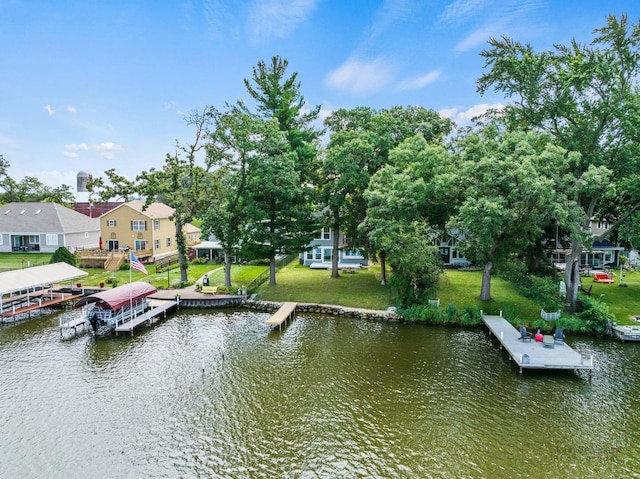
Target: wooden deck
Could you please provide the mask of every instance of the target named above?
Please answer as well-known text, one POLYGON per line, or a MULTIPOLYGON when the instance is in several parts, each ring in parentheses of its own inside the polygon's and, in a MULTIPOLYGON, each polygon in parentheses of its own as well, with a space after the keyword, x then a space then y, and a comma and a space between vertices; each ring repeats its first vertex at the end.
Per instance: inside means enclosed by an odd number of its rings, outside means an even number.
POLYGON ((116 335, 120 332, 128 332, 132 335, 135 328, 143 324, 154 322, 163 313, 165 318, 168 311, 179 307, 179 301, 169 300, 154 300, 154 302, 151 309, 135 317, 131 320, 121 324, 115 328, 116 335))
POLYGON ((297 303, 293 302, 285 302, 271 317, 266 324, 273 327, 278 326, 281 330, 283 322, 286 325, 286 321, 292 317, 295 313, 297 303))
POLYGON ((566 344, 545 344, 541 342, 520 340, 520 332, 501 316, 483 316, 483 321, 492 333, 517 364, 521 373, 525 369, 562 370, 593 370, 593 359, 591 355, 582 354, 576 351, 566 344))
POLYGON ((27 313, 44 308, 56 305, 68 301, 76 299, 82 296, 81 294, 77 294, 58 292, 47 292, 34 295, 32 295, 28 302, 25 297, 21 301, 22 303, 26 302, 27 304, 23 306, 18 302, 14 301, 10 308, 1 311, 0 316, 4 318, 11 318, 14 320, 19 315, 27 313))

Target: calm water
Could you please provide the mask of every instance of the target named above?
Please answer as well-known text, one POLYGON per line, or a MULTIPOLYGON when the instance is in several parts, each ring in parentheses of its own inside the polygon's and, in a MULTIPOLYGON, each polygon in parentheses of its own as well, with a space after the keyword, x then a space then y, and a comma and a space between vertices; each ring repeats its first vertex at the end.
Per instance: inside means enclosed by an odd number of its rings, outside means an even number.
POLYGON ((587 375, 525 372, 523 377, 484 329, 470 330, 394 325, 328 317, 300 316, 282 333, 268 331, 265 313, 185 311, 130 338, 94 339, 88 336, 62 341, 59 336, 57 315, 0 328, 0 478, 178 478, 267 478, 592 477, 640 477, 639 345, 567 338, 568 344, 595 355, 597 365, 590 383, 587 375))

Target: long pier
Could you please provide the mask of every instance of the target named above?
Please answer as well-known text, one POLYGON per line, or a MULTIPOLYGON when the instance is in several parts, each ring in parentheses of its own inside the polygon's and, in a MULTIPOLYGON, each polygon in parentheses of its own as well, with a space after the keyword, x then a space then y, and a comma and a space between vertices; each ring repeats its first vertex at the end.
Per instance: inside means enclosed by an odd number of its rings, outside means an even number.
POLYGON ((120 332, 128 332, 133 336, 133 330, 140 325, 155 322, 158 316, 163 315, 166 319, 167 312, 171 310, 179 307, 179 299, 174 300, 153 300, 154 303, 151 309, 139 315, 135 316, 131 319, 118 325, 115 329, 116 335, 120 332))
POLYGON ((501 316, 483 315, 481 319, 501 344, 518 366, 521 375, 524 369, 561 370, 593 370, 593 359, 591 355, 580 354, 565 343, 546 345, 542 342, 520 340, 520 332, 505 319, 501 316))
POLYGON ((286 321, 294 316, 297 305, 297 303, 293 302, 285 302, 271 317, 266 324, 273 327, 277 326, 282 330, 282 323, 286 324, 286 321))

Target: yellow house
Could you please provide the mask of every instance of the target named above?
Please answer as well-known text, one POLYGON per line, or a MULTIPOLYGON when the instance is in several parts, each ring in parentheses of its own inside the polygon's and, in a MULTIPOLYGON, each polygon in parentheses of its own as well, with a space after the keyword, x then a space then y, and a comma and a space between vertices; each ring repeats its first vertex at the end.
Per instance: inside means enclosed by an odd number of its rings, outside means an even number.
POLYGON ((104 214, 100 217, 101 247, 110 251, 121 250, 129 248, 135 251, 138 258, 153 261, 176 253, 175 223, 171 219, 174 209, 162 203, 153 203, 143 210, 144 201, 131 201, 121 205, 104 214))

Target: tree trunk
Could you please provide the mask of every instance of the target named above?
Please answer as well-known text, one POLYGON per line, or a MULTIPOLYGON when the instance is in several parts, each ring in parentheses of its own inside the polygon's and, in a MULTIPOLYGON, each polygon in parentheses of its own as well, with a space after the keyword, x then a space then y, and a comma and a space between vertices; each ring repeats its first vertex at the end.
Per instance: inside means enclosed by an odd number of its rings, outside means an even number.
POLYGON ((566 294, 566 308, 568 312, 575 312, 577 308, 577 299, 580 283, 579 266, 582 249, 578 240, 573 240, 571 246, 571 251, 566 258, 564 279, 565 281, 567 293, 566 294))
POLYGON ((340 232, 338 228, 333 228, 332 253, 331 260, 332 264, 332 268, 331 277, 334 278, 339 278, 339 272, 338 268, 339 262, 339 236, 340 232))
POLYGON ((224 253, 225 269, 225 286, 229 288, 231 288, 232 284, 231 283, 231 268, 232 264, 231 260, 232 252, 230 251, 225 251, 224 253))
POLYGON ((272 285, 276 285, 276 260, 274 255, 270 259, 270 279, 269 284, 272 285))
POLYGON ((491 272, 493 264, 492 261, 488 261, 484 266, 483 272, 481 289, 480 300, 487 301, 491 300, 491 293, 490 295, 491 287, 491 272))
POLYGON ((188 264, 186 246, 186 239, 185 234, 183 228, 183 220, 176 215, 175 219, 176 237, 177 248, 179 269, 180 269, 181 283, 186 284, 188 280, 188 264))
POLYGON ((381 285, 386 286, 387 282, 386 273, 386 254, 385 252, 381 252, 380 251, 379 256, 381 271, 381 285))

